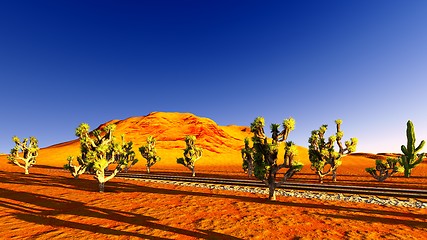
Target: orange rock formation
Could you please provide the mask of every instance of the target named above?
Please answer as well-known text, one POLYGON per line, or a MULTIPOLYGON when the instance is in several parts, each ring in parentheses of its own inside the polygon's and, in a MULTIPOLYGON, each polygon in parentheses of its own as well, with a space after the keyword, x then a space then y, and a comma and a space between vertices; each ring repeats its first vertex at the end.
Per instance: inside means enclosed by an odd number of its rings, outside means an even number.
MULTIPOLYGON (((176 158, 182 156, 185 146, 184 137, 187 135, 194 135, 198 138, 196 144, 204 149, 203 157, 199 160, 197 164, 204 165, 241 165, 242 161, 240 151, 243 146, 243 141, 245 137, 251 138, 252 135, 249 127, 231 125, 229 126, 219 126, 211 119, 196 116, 190 113, 176 113, 154 112, 145 116, 135 117, 131 117, 124 120, 112 120, 97 127, 101 128, 113 122, 117 126, 115 134, 118 139, 121 134, 125 134, 125 140, 134 142, 134 150, 137 154, 137 158, 141 161, 136 165, 143 166, 144 160, 140 154, 138 148, 145 144, 146 138, 150 135, 156 138, 158 153, 162 159, 157 165, 169 165, 176 164, 176 158)), ((66 163, 66 159, 68 155, 78 156, 80 148, 78 139, 71 141, 55 145, 41 149, 38 163, 43 165, 60 166, 66 163)), ((300 146, 300 160, 308 163, 307 149, 300 146)))

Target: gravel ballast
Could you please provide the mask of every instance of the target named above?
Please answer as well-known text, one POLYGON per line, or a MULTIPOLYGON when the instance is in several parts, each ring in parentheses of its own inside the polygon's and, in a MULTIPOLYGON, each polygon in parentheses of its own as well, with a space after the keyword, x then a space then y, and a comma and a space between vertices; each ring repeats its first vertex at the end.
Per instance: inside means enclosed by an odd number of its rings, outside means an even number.
MULTIPOLYGON (((375 204, 387 206, 394 206, 416 208, 427 208, 427 202, 422 202, 415 199, 410 198, 405 200, 401 200, 393 197, 384 198, 380 198, 376 196, 372 196, 368 195, 364 196, 347 194, 335 193, 328 193, 309 191, 298 191, 292 190, 276 189, 276 195, 280 195, 290 197, 307 198, 324 200, 333 201, 344 201, 351 202, 375 204)), ((227 185, 212 184, 200 183, 195 183, 175 181, 162 180, 144 179, 126 178, 126 179, 150 182, 170 184, 184 186, 197 187, 221 190, 236 191, 254 193, 260 194, 264 194, 268 195, 268 189, 259 187, 250 187, 227 185)))

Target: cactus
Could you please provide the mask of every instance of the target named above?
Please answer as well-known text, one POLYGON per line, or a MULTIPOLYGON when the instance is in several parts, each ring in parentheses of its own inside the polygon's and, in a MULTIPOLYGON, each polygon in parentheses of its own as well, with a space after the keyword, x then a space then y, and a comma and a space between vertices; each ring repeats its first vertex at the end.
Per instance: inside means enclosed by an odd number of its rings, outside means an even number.
POLYGON ((186 167, 191 171, 192 171, 192 175, 194 178, 195 174, 195 162, 201 158, 202 156, 203 150, 195 145, 196 137, 191 135, 188 135, 185 137, 186 147, 184 150, 184 157, 182 158, 177 158, 177 163, 180 164, 184 165, 186 167))
POLYGON ((332 180, 336 183, 336 172, 337 168, 341 165, 341 158, 345 155, 355 151, 356 147, 358 141, 357 138, 352 138, 348 141, 345 142, 345 149, 341 141, 344 134, 341 129, 342 120, 335 120, 337 133, 329 137, 328 141, 326 142, 324 135, 327 130, 328 125, 322 125, 319 130, 315 130, 311 132, 311 136, 308 141, 310 145, 309 146, 309 157, 311 164, 311 168, 319 177, 319 182, 323 184, 323 178, 327 175, 332 173, 332 180), (335 142, 338 145, 339 149, 338 153, 334 150, 334 146, 335 142), (329 164, 329 168, 327 167, 329 164))
POLYGON ((116 143, 113 134, 116 125, 112 124, 108 125, 101 129, 98 129, 91 132, 89 130, 90 128, 88 124, 82 123, 76 129, 75 135, 79 137, 81 146, 81 155, 77 159, 79 166, 74 166, 72 163, 72 157, 68 157, 68 164, 65 165, 65 168, 70 170, 73 176, 76 178, 85 171, 90 170, 94 172, 95 174, 94 178, 97 179, 99 186, 99 191, 104 192, 105 183, 113 178, 129 164, 135 161, 134 157, 134 153, 132 150, 132 142, 125 142, 122 136, 122 143, 116 143), (117 164, 115 169, 109 176, 105 177, 105 171, 111 163, 117 164))
POLYGON ((244 140, 244 147, 241 151, 241 153, 243 161, 242 167, 244 171, 244 172, 248 174, 248 177, 251 177, 253 174, 253 147, 252 149, 249 145, 249 140, 250 139, 246 138, 244 140))
POLYGON ((367 171, 370 175, 376 179, 381 182, 385 181, 388 177, 390 177, 396 173, 401 173, 405 170, 399 164, 399 159, 395 158, 391 158, 389 157, 385 161, 377 159, 376 162, 376 167, 374 168, 366 168, 366 173, 367 171))
POLYGON ((401 150, 403 154, 399 159, 399 163, 403 166, 404 170, 404 176, 408 178, 409 178, 412 170, 414 168, 420 163, 421 163, 424 157, 425 153, 418 154, 418 153, 424 146, 425 142, 423 139, 421 142, 418 146, 419 147, 415 147, 415 140, 416 142, 415 135, 414 126, 412 122, 408 119, 406 132, 407 140, 407 146, 402 145, 401 150))
POLYGON ((15 144, 15 147, 11 149, 10 153, 7 157, 10 163, 15 164, 25 170, 25 174, 29 174, 29 168, 36 164, 36 159, 38 155, 39 149, 38 144, 38 140, 34 137, 30 137, 30 139, 26 138, 25 137, 21 143, 20 139, 16 136, 15 135, 12 139, 15 144))
POLYGON ((281 185, 294 175, 294 174, 302 169, 303 164, 295 160, 294 159, 298 153, 295 145, 290 141, 286 142, 284 158, 282 165, 278 163, 278 150, 280 142, 285 142, 290 132, 294 129, 295 121, 293 118, 285 119, 282 125, 284 129, 280 133, 278 129, 279 124, 271 124, 272 136, 272 143, 269 143, 263 129, 264 125, 264 118, 258 116, 251 125, 251 131, 254 135, 252 139, 253 143, 254 171, 255 177, 262 181, 269 189, 269 200, 276 200, 275 191, 276 188, 281 185), (279 182, 276 182, 276 176, 279 170, 283 169, 288 168, 279 182))
POLYGON ((162 159, 158 156, 157 157, 157 152, 155 147, 156 143, 156 139, 154 137, 150 136, 149 135, 146 141, 147 143, 146 145, 139 148, 139 150, 141 154, 146 160, 147 161, 146 165, 147 173, 150 173, 150 167, 154 165, 156 163, 162 159))

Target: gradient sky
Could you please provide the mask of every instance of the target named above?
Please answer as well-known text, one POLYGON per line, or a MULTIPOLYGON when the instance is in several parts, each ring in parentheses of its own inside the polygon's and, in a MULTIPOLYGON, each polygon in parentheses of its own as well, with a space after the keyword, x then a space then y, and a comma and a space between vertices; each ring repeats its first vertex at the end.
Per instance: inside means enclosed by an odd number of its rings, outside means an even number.
POLYGON ((331 127, 327 135, 332 134, 334 119, 341 118, 343 122, 344 139, 359 137, 358 152, 400 152, 400 145, 406 143, 405 130, 408 118, 414 122, 418 142, 427 136, 427 1, 368 0, 283 1, 177 1, 154 0, 150 1, 25 1, 15 0, 0 2, 0 65, 1 97, 0 152, 8 152, 13 147, 12 136, 24 137, 37 136, 41 147, 74 139, 74 129, 82 122, 87 122, 93 128, 109 120, 146 115, 153 111, 170 111, 189 112, 212 119, 220 125, 233 124, 247 126, 258 116, 264 116, 267 124, 279 122, 292 115, 296 120, 296 128, 288 138, 307 148, 311 130, 328 123, 331 127))

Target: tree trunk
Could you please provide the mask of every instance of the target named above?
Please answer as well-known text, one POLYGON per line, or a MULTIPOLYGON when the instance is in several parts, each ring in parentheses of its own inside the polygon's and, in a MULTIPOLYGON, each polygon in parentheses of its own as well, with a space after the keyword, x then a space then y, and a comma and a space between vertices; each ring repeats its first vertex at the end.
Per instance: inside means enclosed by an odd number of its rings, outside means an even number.
POLYGON ((99 182, 99 192, 104 192, 104 190, 105 182, 99 182))
POLYGON ((411 173, 412 168, 411 170, 408 166, 408 168, 405 168, 404 171, 404 176, 407 178, 409 178, 411 173))
POLYGON ((150 167, 148 165, 146 168, 147 170, 148 175, 150 172, 150 167))
POLYGON ((269 200, 274 201, 276 200, 275 190, 276 186, 275 178, 275 174, 274 174, 270 172, 268 179, 269 195, 269 200))
POLYGON ((194 167, 190 170, 192 170, 192 176, 195 177, 195 168, 194 167))
POLYGON ((29 167, 25 168, 25 174, 29 174, 29 172, 28 168, 29 167))
POLYGON ((275 189, 275 182, 273 181, 274 182, 269 182, 269 200, 274 201, 276 200, 275 189))
POLYGON ((248 168, 248 177, 251 177, 252 175, 252 169, 250 168, 248 168))
POLYGON ((318 174, 319 178, 319 183, 322 184, 323 184, 323 176, 320 174, 318 174))
POLYGON ((336 170, 333 170, 332 173, 332 181, 335 182, 338 180, 336 178, 337 176, 336 170))

